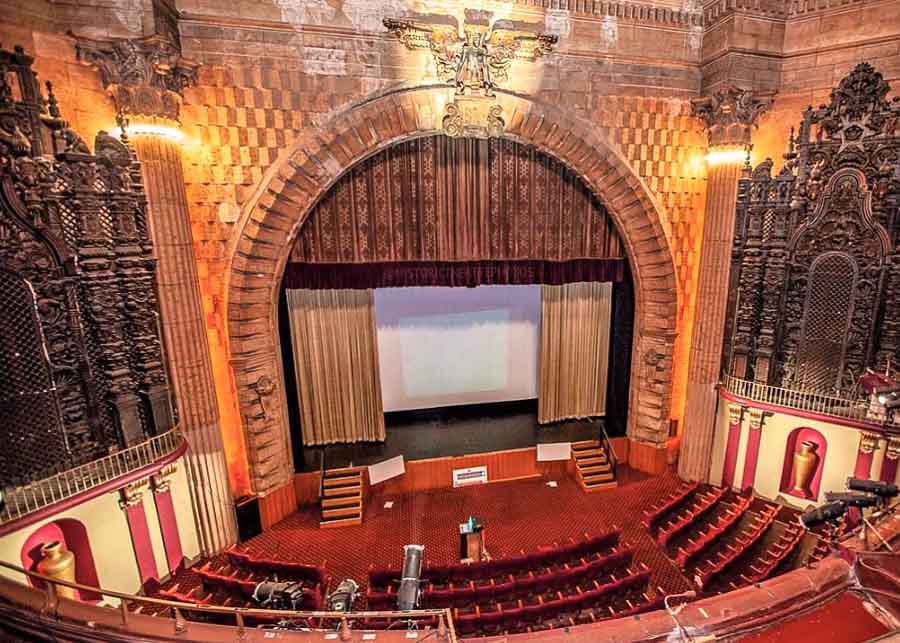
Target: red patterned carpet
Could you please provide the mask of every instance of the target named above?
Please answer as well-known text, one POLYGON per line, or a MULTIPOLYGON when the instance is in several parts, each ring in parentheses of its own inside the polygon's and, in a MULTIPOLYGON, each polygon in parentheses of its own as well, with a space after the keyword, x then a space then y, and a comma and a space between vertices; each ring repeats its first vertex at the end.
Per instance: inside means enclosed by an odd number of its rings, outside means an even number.
POLYGON ((672 474, 649 478, 624 469, 620 486, 614 490, 586 493, 571 478, 558 479, 555 489, 541 479, 497 483, 458 489, 446 489, 401 496, 384 496, 375 487, 367 496, 363 525, 320 530, 318 507, 310 507, 293 514, 244 546, 254 554, 305 563, 324 564, 330 577, 331 587, 345 578, 355 578, 364 593, 368 567, 399 567, 402 562, 402 545, 412 543, 425 545, 425 563, 458 563, 458 525, 472 513, 486 521, 485 545, 491 556, 497 558, 536 550, 541 547, 603 533, 617 527, 622 530, 622 540, 637 547, 635 561, 645 563, 653 572, 651 587, 661 587, 666 594, 690 589, 690 584, 640 524, 645 509, 671 492, 680 484, 672 474), (384 507, 386 501, 395 503, 389 509, 384 507))

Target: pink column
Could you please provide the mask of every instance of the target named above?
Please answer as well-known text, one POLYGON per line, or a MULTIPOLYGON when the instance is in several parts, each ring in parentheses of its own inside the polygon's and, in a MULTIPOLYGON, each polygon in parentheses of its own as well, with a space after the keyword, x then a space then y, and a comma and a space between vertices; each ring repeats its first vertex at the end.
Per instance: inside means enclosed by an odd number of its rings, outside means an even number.
POLYGON ((758 462, 761 437, 761 430, 764 422, 765 414, 762 410, 751 408, 749 412, 749 430, 748 441, 741 485, 741 490, 744 491, 754 486, 758 462))
POLYGON ((900 439, 896 438, 890 438, 887 443, 887 447, 884 459, 882 463, 880 479, 882 482, 892 483, 896 480, 898 465, 900 461, 900 439))
POLYGON ((854 477, 869 480, 871 477, 871 467, 875 451, 878 446, 878 436, 870 433, 860 432, 860 439, 854 471, 854 477))
POLYGON ((739 446, 742 429, 741 421, 743 412, 743 407, 736 404, 728 404, 729 422, 729 427, 724 460, 723 464, 722 481, 722 486, 733 487, 734 483, 739 446))
POLYGON ((158 583, 159 577, 150 537, 150 533, 143 503, 143 488, 148 481, 144 481, 127 486, 121 490, 122 497, 121 505, 126 514, 142 587, 146 587, 147 583, 158 583))
POLYGON ((154 499, 167 560, 168 573, 175 573, 182 565, 184 556, 180 539, 175 511, 170 489, 170 476, 175 472, 175 465, 171 465, 152 477, 154 499))

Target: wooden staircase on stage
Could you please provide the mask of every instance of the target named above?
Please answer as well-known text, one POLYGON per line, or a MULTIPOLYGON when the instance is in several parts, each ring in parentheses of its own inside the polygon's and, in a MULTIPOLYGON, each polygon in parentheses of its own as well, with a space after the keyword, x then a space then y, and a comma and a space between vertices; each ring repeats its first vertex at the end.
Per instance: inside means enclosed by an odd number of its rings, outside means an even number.
POLYGON ((346 467, 341 468, 325 470, 323 474, 322 487, 320 528, 327 528, 361 524, 363 511, 363 479, 364 467, 346 467))
POLYGON ((577 480, 586 492, 617 488, 614 469, 602 444, 596 439, 572 443, 572 456, 575 462, 577 480))

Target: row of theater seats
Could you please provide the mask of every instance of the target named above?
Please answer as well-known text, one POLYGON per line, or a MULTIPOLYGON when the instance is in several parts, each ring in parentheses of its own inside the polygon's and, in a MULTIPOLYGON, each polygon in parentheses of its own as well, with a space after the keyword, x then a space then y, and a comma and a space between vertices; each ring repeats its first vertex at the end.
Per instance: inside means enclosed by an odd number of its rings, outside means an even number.
POLYGON ((674 510, 687 500, 697 489, 699 485, 697 482, 683 484, 676 490, 661 502, 650 509, 644 511, 644 518, 642 522, 643 526, 648 529, 653 529, 663 516, 674 510))
POLYGON ((314 586, 318 585, 324 586, 326 575, 324 565, 314 565, 284 561, 256 556, 234 549, 229 549, 225 552, 229 562, 233 567, 246 570, 269 578, 273 577, 281 581, 296 581, 314 586))
MULTIPOLYGON (((508 574, 524 574, 530 572, 544 573, 545 569, 571 564, 580 565, 582 560, 596 557, 609 551, 619 543, 620 532, 617 528, 609 532, 580 542, 574 542, 550 549, 508 558, 477 562, 471 564, 427 565, 422 568, 420 576, 421 581, 433 587, 450 587, 455 584, 493 579, 501 582, 508 574)), ((371 568, 368 575, 368 588, 374 592, 386 592, 391 587, 399 586, 401 569, 379 569, 371 568)))
POLYGON ((168 589, 160 589, 158 593, 161 598, 205 605, 220 605, 238 607, 254 607, 253 594, 258 583, 264 581, 291 581, 301 584, 304 599, 301 608, 311 610, 321 609, 325 578, 324 567, 258 557, 232 549, 225 552, 227 564, 215 566, 209 562, 203 566, 193 568, 191 572, 201 584, 185 591, 178 584, 168 589))
POLYGON ((742 574, 741 578, 747 584, 757 583, 769 578, 779 565, 787 559, 796 549, 803 537, 805 530, 797 524, 786 526, 784 530, 775 541, 768 546, 762 556, 750 566, 751 574, 742 574))
MULTIPOLYGON (((538 574, 531 572, 521 572, 517 575, 512 573, 500 578, 483 579, 456 584, 444 589, 437 589, 427 583, 419 596, 422 608, 441 608, 454 607, 462 609, 487 608, 501 604, 514 603, 518 601, 546 597, 568 589, 596 586, 597 582, 630 565, 635 551, 630 548, 620 550, 608 555, 584 562, 576 567, 565 566, 538 574)), ((393 587, 389 587, 387 592, 373 592, 370 588, 366 596, 369 610, 389 609, 396 605, 397 595, 393 587)))
POLYGON ((618 579, 597 587, 553 600, 539 600, 532 603, 520 603, 513 607, 504 608, 500 606, 491 612, 477 609, 472 613, 454 615, 454 623, 458 634, 462 636, 486 636, 504 633, 515 633, 570 626, 613 618, 619 618, 640 612, 656 609, 661 606, 662 596, 653 598, 644 591, 650 576, 649 570, 618 579))
POLYGON ((703 555, 714 544, 735 526, 742 518, 751 505, 752 497, 748 495, 738 497, 734 503, 720 502, 720 511, 715 520, 708 525, 698 534, 694 538, 688 537, 686 545, 679 548, 676 558, 676 562, 680 568, 685 569, 689 562, 703 555))
POLYGON ((724 488, 713 488, 706 491, 694 491, 689 501, 685 503, 683 509, 676 509, 673 515, 660 520, 658 524, 658 530, 656 536, 657 543, 661 546, 665 547, 674 539, 685 532, 693 525, 714 508, 727 492, 724 488))
POLYGON ((694 582, 700 588, 708 587, 712 580, 727 569, 751 547, 761 539, 774 521, 778 508, 774 506, 767 506, 761 511, 754 515, 749 525, 740 531, 729 543, 727 548, 706 559, 695 571, 694 582))

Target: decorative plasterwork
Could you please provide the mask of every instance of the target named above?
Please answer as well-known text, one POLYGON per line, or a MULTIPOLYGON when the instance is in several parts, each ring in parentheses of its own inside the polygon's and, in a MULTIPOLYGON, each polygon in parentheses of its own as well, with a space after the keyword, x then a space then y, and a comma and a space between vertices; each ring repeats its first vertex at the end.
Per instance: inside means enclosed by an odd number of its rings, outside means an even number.
POLYGON ((826 137, 840 143, 840 149, 853 148, 863 149, 864 142, 871 138, 883 135, 892 135, 900 122, 900 100, 895 97, 892 102, 887 100, 890 87, 881 74, 868 63, 861 63, 854 68, 831 93, 831 104, 821 106, 816 116, 819 122, 818 138, 821 140, 826 137))
POLYGON ((731 426, 738 426, 741 422, 743 413, 746 407, 738 404, 728 404, 729 422, 731 426))
POLYGON ((143 499, 143 493, 149 487, 150 478, 145 478, 125 486, 120 489, 120 505, 123 509, 140 504, 143 499))
POLYGON ((76 46, 79 60, 98 69, 104 86, 115 102, 117 111, 131 116, 145 116, 178 120, 181 100, 184 88, 196 82, 198 64, 183 58, 176 42, 168 35, 154 35, 136 39, 96 40, 79 37, 76 46))
POLYGON ((170 489, 171 478, 177 470, 177 463, 172 463, 151 476, 152 487, 155 493, 165 493, 170 489))
POLYGON ((761 430, 767 416, 772 415, 761 409, 753 408, 749 408, 749 425, 752 430, 761 430))
POLYGON ((896 460, 900 459, 900 437, 893 437, 888 439, 885 457, 890 460, 896 460))
POLYGON ((863 432, 860 435, 860 439, 859 452, 865 454, 873 454, 878 447, 879 441, 879 436, 875 434, 863 432))
POLYGON ((558 40, 558 36, 529 30, 533 25, 506 20, 491 21, 492 12, 466 9, 464 22, 461 27, 455 17, 445 16, 437 18, 428 23, 387 18, 383 21, 388 30, 410 50, 429 50, 434 60, 438 78, 454 87, 456 99, 447 106, 442 122, 444 130, 449 136, 495 137, 501 135, 505 126, 500 105, 491 99, 498 84, 508 79, 512 64, 514 60, 535 61, 551 50, 558 40))
POLYGON ((710 147, 721 146, 744 146, 750 143, 752 129, 757 126, 759 117, 772 106, 774 93, 770 92, 762 93, 744 90, 731 85, 725 85, 709 96, 692 100, 693 113, 703 121, 709 133, 709 143, 710 147))

